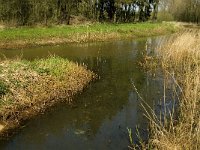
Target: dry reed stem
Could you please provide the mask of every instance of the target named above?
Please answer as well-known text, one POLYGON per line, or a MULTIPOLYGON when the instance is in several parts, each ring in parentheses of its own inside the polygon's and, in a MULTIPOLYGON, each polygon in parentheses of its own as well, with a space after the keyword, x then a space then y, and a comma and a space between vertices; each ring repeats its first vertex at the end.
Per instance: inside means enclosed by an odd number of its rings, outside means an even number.
POLYGON ((169 74, 174 74, 176 80, 182 90, 180 97, 179 103, 180 115, 179 113, 178 123, 174 123, 174 121, 172 118, 163 126, 161 122, 151 117, 151 138, 149 141, 149 145, 155 149, 168 150, 178 150, 187 149, 196 150, 200 149, 200 66, 200 30, 194 30, 196 31, 182 33, 177 35, 173 37, 165 44, 158 48, 157 53, 162 65, 162 67, 165 72, 169 72, 169 74))

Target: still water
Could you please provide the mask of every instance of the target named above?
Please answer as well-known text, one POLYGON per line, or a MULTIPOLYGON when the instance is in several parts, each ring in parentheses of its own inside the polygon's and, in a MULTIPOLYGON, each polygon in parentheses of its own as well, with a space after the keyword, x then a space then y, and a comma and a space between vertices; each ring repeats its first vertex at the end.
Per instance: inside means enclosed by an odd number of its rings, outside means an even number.
POLYGON ((89 69, 99 75, 100 79, 94 82, 86 88, 82 94, 75 96, 73 104, 70 106, 63 103, 52 108, 44 114, 36 117, 25 124, 24 128, 20 129, 15 135, 7 140, 0 140, 0 150, 94 150, 119 150, 128 149, 129 141, 127 128, 131 128, 133 133, 133 139, 137 143, 136 128, 137 127, 143 139, 147 138, 148 133, 147 128, 148 123, 143 114, 143 110, 140 105, 140 101, 133 87, 132 83, 133 81, 138 91, 149 105, 153 107, 156 102, 162 97, 161 90, 163 85, 162 78, 157 77, 153 78, 146 72, 141 69, 138 65, 138 61, 140 60, 143 53, 151 53, 160 42, 160 38, 153 38, 148 38, 135 40, 79 44, 75 44, 55 46, 48 46, 36 48, 30 48, 18 50, 0 50, 1 57, 14 58, 20 56, 28 60, 32 60, 36 58, 44 58, 54 54, 82 64, 87 65, 89 69))

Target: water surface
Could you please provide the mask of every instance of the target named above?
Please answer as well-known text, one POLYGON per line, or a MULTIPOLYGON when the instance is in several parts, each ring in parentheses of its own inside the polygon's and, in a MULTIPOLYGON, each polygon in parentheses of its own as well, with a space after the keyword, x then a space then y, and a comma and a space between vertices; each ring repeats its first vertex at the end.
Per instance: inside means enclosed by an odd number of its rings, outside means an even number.
POLYGON ((153 78, 138 66, 138 61, 140 60, 143 53, 151 53, 160 42, 160 38, 147 38, 143 39, 123 41, 105 42, 81 44, 75 44, 56 46, 48 46, 35 48, 31 48, 19 50, 0 50, 0 53, 9 58, 14 58, 20 55, 25 59, 30 60, 48 57, 50 55, 57 55, 79 63, 87 65, 89 69, 100 75, 100 79, 91 84, 83 93, 74 97, 74 101, 71 106, 61 103, 43 115, 40 115, 26 123, 24 128, 17 132, 14 136, 7 140, 0 141, 0 149, 5 150, 68 150, 96 150, 109 149, 118 150, 127 149, 129 143, 127 127, 132 129, 134 142, 137 142, 136 129, 137 126, 143 138, 147 138, 147 127, 148 123, 143 114, 143 113, 138 96, 133 87, 132 82, 133 82, 142 96, 150 106, 154 105, 155 101, 158 101, 162 94, 159 92, 162 87, 162 79, 158 78, 153 78))

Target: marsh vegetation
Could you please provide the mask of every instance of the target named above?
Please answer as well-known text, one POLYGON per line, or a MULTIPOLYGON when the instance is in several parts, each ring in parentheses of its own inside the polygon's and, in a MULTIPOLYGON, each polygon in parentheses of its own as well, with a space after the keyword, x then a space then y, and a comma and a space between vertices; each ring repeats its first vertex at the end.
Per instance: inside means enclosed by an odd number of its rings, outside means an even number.
POLYGON ((95 76, 93 72, 86 70, 85 66, 80 66, 65 59, 58 57, 52 56, 46 59, 36 60, 31 62, 23 60, 5 60, 0 62, 0 66, 1 70, 0 75, 0 120, 1 124, 4 128, 0 132, 1 134, 5 131, 19 126, 22 122, 36 114, 43 112, 47 108, 60 101, 64 101, 70 103, 71 99, 74 94, 83 90, 83 89, 95 76))
POLYGON ((165 81, 171 81, 169 85, 165 85, 164 89, 166 89, 173 84, 175 86, 169 90, 176 95, 173 100, 178 103, 178 108, 174 105, 172 109, 168 109, 166 99, 165 93, 163 97, 164 104, 164 119, 160 117, 153 111, 146 112, 150 122, 150 138, 147 147, 151 149, 153 148, 160 149, 187 149, 198 150, 200 143, 200 113, 199 109, 200 107, 200 86, 199 82, 200 80, 200 69, 199 65, 200 59, 200 32, 197 28, 196 30, 192 30, 180 33, 173 36, 164 44, 157 48, 156 53, 156 57, 146 61, 146 65, 148 69, 155 69, 155 61, 158 63, 156 67, 161 67, 162 71, 165 75, 165 81))

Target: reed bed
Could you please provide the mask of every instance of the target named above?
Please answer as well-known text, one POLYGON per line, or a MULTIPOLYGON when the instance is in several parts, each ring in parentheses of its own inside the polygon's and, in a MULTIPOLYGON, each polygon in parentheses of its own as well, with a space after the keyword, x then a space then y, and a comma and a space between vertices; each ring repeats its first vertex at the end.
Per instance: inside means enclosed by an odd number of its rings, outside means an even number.
POLYGON ((164 122, 160 120, 158 116, 153 113, 152 114, 148 112, 147 115, 151 122, 150 129, 150 138, 148 142, 148 146, 146 148, 150 149, 169 150, 200 150, 200 30, 191 30, 186 32, 177 34, 171 38, 163 45, 157 49, 157 57, 166 76, 167 80, 169 79, 173 80, 173 82, 180 91, 177 95, 180 97, 175 100, 179 102, 178 110, 176 110, 176 116, 178 113, 178 118, 174 119, 175 114, 172 112, 170 113, 170 117, 166 117, 164 122))
POLYGON ((84 88, 95 76, 92 72, 87 70, 84 66, 80 66, 65 59, 58 57, 52 56, 46 59, 35 60, 31 62, 23 60, 8 60, 0 61, 0 133, 3 133, 11 129, 18 127, 23 121, 28 119, 33 116, 45 110, 56 103, 62 101, 69 103, 72 101, 72 96, 78 92, 82 91, 84 88))

